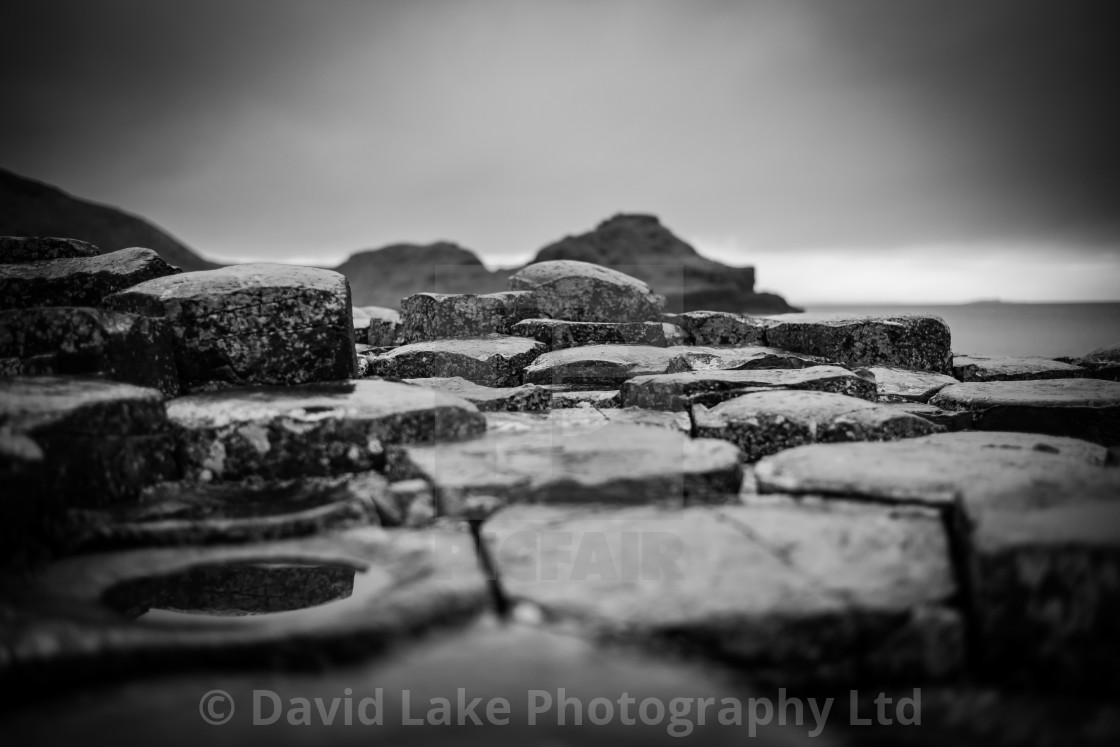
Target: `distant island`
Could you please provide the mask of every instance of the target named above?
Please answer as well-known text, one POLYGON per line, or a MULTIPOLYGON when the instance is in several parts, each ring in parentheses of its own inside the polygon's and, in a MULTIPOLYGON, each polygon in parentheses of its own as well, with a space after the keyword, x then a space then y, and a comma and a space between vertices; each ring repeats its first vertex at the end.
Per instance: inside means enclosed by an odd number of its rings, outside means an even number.
MULTIPOLYGON (((615 267, 648 283, 654 291, 666 296, 666 311, 714 310, 758 314, 770 314, 799 311, 777 294, 756 292, 754 267, 732 267, 703 256, 661 224, 657 216, 642 214, 619 214, 603 221, 591 231, 561 238, 538 251, 533 261, 572 259, 615 267)), ((77 198, 55 187, 0 169, 0 235, 69 237, 93 243, 103 253, 136 246, 154 249, 165 261, 188 271, 213 269, 223 265, 201 257, 182 242, 146 220, 119 209, 77 198)), ((475 253, 452 242, 443 241, 426 244, 402 243, 356 253, 333 269, 348 277, 354 306, 398 307, 402 298, 422 291, 479 294, 506 290, 508 277, 522 268, 488 269, 475 253)))

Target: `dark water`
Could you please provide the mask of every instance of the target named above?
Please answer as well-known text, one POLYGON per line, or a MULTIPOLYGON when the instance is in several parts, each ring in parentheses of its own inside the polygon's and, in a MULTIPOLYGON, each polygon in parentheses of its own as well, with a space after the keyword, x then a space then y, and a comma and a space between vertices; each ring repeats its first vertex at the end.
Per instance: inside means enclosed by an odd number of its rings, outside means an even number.
POLYGON ((810 306, 808 312, 871 314, 910 313, 935 314, 944 319, 951 327, 953 351, 959 354, 1057 357, 1062 356, 1080 356, 1095 348, 1120 342, 1120 303, 1056 303, 1050 304, 979 303, 959 305, 810 306))

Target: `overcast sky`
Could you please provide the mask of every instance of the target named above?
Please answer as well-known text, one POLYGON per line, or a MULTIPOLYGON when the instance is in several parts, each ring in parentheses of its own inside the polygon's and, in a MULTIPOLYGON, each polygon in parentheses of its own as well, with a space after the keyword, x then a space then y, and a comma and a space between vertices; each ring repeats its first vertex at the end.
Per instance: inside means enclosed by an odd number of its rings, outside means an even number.
POLYGON ((457 240, 494 266, 524 262, 542 245, 622 211, 651 212, 703 252, 731 264, 756 264, 761 288, 781 292, 795 302, 1120 299, 1120 138, 1114 0, 725 0, 407 0, 384 2, 32 0, 6 3, 0 13, 0 166, 148 217, 205 256, 223 259, 336 263, 352 252, 399 241, 457 240))

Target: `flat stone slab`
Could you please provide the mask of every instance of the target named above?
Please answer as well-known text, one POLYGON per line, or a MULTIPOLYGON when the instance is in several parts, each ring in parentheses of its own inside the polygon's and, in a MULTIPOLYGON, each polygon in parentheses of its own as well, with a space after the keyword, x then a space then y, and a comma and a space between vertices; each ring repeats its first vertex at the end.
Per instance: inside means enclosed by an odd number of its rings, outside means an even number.
POLYGON ((535 413, 486 413, 487 433, 523 433, 564 432, 569 430, 603 426, 610 424, 621 425, 644 425, 674 429, 684 434, 691 433, 691 423, 688 413, 612 407, 577 407, 553 409, 548 412, 535 413))
POLYGON ((740 448, 744 461, 753 462, 786 449, 810 443, 830 443, 852 441, 885 441, 927 435, 940 429, 927 420, 877 404, 845 395, 815 391, 768 391, 748 394, 717 404, 712 409, 696 404, 692 409, 693 433, 697 436, 728 440, 740 448))
POLYGON ((481 411, 512 411, 516 412, 545 410, 549 408, 552 395, 549 390, 533 385, 526 385, 510 387, 490 387, 479 385, 465 379, 456 377, 446 378, 424 378, 404 379, 406 383, 412 384, 448 393, 462 398, 472 403, 481 411))
POLYGON ((67 238, 39 237, 10 237, 0 237, 0 264, 10 264, 69 258, 92 257, 100 254, 98 248, 86 242, 67 238))
POLYGON ((105 254, 0 265, 0 308, 19 309, 46 306, 97 306, 109 295, 152 279, 179 273, 178 269, 167 264, 153 250, 141 248, 129 248, 105 254))
POLYGON ((760 460, 753 471, 759 493, 814 494, 857 498, 894 503, 912 503, 946 507, 962 506, 967 513, 998 508, 1017 510, 1059 502, 1074 502, 1091 499, 1102 473, 1103 452, 1098 446, 1074 439, 1013 433, 962 433, 939 434, 887 443, 818 444, 794 448, 760 460))
POLYGON ((903 412, 923 418, 952 432, 968 430, 972 429, 972 414, 967 411, 956 411, 944 410, 922 402, 884 402, 884 406, 903 412))
POLYGON ((350 663, 416 631, 468 621, 486 608, 491 598, 467 532, 363 527, 329 535, 260 544, 146 549, 78 557, 51 564, 26 581, 2 591, 8 603, 3 628, 6 655, 0 662, 0 684, 10 687, 34 673, 36 681, 71 681, 97 671, 166 673, 174 667, 241 664, 249 667, 308 661, 350 663))
POLYGON ((471 402, 447 393, 401 383, 371 379, 327 384, 315 384, 280 388, 254 387, 191 395, 168 402, 168 418, 178 431, 180 457, 189 475, 237 480, 245 477, 286 478, 360 472, 380 467, 384 461, 383 444, 464 438, 481 434, 485 429, 485 418, 471 402))
POLYGON ((526 338, 509 336, 492 336, 475 339, 450 339, 413 343, 395 348, 371 360, 369 369, 373 375, 401 379, 458 377, 480 385, 494 387, 515 387, 522 383, 523 371, 547 350, 543 344, 526 338))
POLYGON ((84 307, 44 307, 0 312, 0 375, 32 375, 57 374, 102 375, 107 378, 155 388, 169 395, 178 394, 179 386, 171 328, 163 321, 139 315, 84 307))
POLYGON ((49 376, 0 378, 0 431, 30 448, 28 441, 43 453, 42 483, 26 494, 5 499, 39 502, 39 510, 47 514, 66 506, 94 506, 134 498, 146 484, 178 477, 174 441, 168 426, 162 395, 158 390, 99 379, 49 376))
POLYGON ((429 446, 405 446, 395 450, 399 473, 425 479, 434 485, 443 516, 469 516, 491 511, 503 503, 555 503, 606 504, 665 503, 681 506, 687 501, 700 502, 729 499, 737 493, 742 477, 737 448, 727 442, 711 439, 690 439, 672 428, 610 424, 539 431, 489 433, 484 438, 429 446))
POLYGON ((533 302, 544 316, 563 320, 613 323, 645 321, 660 321, 660 314, 665 302, 664 298, 652 292, 646 283, 618 271, 590 263, 573 260, 552 260, 528 265, 510 277, 508 282, 512 290, 531 291, 533 302))
POLYGON ((548 352, 539 357, 525 372, 525 382, 593 389, 617 388, 634 377, 700 370, 737 370, 803 368, 820 363, 816 359, 770 348, 758 347, 724 348, 681 346, 667 348, 639 345, 590 345, 548 352))
POLYGON ((1061 379, 1076 378, 1084 375, 1086 371, 1078 366, 1055 360, 1038 357, 1016 357, 998 356, 994 357, 959 355, 953 357, 953 376, 962 382, 1016 381, 1050 379, 1061 379))
POLYGON ((354 307, 352 311, 356 341, 378 347, 396 345, 400 336, 401 314, 396 309, 374 306, 354 307))
POLYGON ((621 395, 619 390, 586 390, 572 389, 562 386, 547 386, 551 393, 550 408, 561 409, 581 407, 600 408, 617 408, 621 406, 621 395))
POLYGON ((953 370, 949 327, 939 317, 912 315, 884 316, 852 316, 817 314, 796 314, 771 317, 772 325, 765 330, 766 344, 787 350, 815 355, 850 366, 890 366, 948 374, 953 370))
POLYGON ((246 264, 155 279, 108 298, 106 303, 116 309, 168 319, 175 334, 177 366, 182 384, 189 389, 208 388, 213 385, 288 384, 347 379, 355 375, 356 365, 349 285, 342 274, 317 268, 274 264, 246 264))
POLYGON ((948 410, 967 410, 973 413, 976 430, 1022 431, 1076 437, 1108 445, 1120 443, 1120 382, 1077 378, 1030 381, 970 382, 947 387, 930 400, 930 404, 948 410))
POLYGON ((700 310, 676 314, 667 314, 662 317, 670 323, 680 327, 684 335, 684 344, 705 346, 709 345, 742 346, 752 345, 765 346, 764 330, 770 324, 765 320, 728 312, 700 310))
POLYGON ((877 401, 882 402, 912 402, 925 403, 944 387, 959 383, 957 379, 947 375, 923 371, 916 371, 891 367, 876 366, 865 369, 874 375, 877 389, 877 401))
POLYGON ((625 382, 622 388, 622 399, 625 406, 669 410, 684 410, 694 403, 712 405, 759 389, 790 389, 832 392, 874 401, 876 394, 876 386, 873 380, 836 366, 814 366, 802 369, 713 370, 635 377, 625 382))
POLYGON ((541 315, 529 293, 519 291, 478 295, 458 294, 418 293, 401 300, 401 317, 400 342, 407 343, 453 338, 477 338, 492 334, 511 335, 513 326, 519 321, 541 315))
POLYGON ((668 510, 651 507, 588 511, 586 507, 524 506, 505 508, 483 525, 483 534, 503 584, 511 595, 540 607, 548 618, 571 621, 604 635, 690 643, 725 661, 747 667, 754 677, 777 674, 782 682, 878 681, 896 678, 911 682, 951 674, 962 667, 962 622, 949 603, 956 592, 944 528, 935 512, 836 503, 827 505, 708 507, 668 510))
POLYGON ((1096 695, 1120 692, 1120 648, 1115 637, 1120 625, 1120 475, 1114 470, 1101 470, 1100 483, 1092 492, 1102 500, 1050 506, 1028 511, 982 511, 972 518, 971 553, 972 588, 981 644, 978 649, 985 678, 1014 685, 1096 695))
POLYGON ((162 483, 146 488, 135 503, 91 509, 69 511, 56 528, 55 542, 70 552, 145 546, 165 546, 257 542, 314 534, 378 522, 377 505, 390 500, 387 480, 375 472, 345 477, 235 483, 208 483, 182 482, 162 483))
POLYGON ((512 325, 511 334, 532 338, 546 345, 550 351, 588 345, 619 344, 646 345, 656 347, 667 347, 663 326, 657 322, 638 322, 618 323, 596 322, 576 322, 557 319, 527 319, 512 325))

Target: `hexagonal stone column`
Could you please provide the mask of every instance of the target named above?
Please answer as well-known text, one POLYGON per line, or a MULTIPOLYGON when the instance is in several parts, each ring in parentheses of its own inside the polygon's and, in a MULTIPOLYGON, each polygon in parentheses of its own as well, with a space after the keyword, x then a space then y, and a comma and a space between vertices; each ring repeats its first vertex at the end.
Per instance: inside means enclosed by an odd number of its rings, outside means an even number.
POLYGON ((956 593, 945 529, 935 512, 837 504, 721 507, 661 510, 651 507, 589 511, 587 507, 521 506, 504 509, 484 524, 483 532, 504 588, 513 598, 533 603, 550 616, 603 634, 646 642, 687 642, 762 679, 775 676, 782 682, 917 683, 957 672, 962 666, 963 628, 960 613, 950 605, 956 593))
POLYGON ((615 270, 591 263, 572 260, 553 260, 527 265, 508 279, 511 290, 531 291, 532 303, 547 317, 575 321, 618 323, 622 322, 659 321, 665 299, 651 291, 647 283, 615 270))
POLYGON ((156 388, 169 395, 178 394, 179 383, 174 354, 173 339, 169 325, 163 320, 135 314, 83 307, 47 307, 0 312, 0 372, 7 375, 66 374, 103 375, 108 378, 156 388))
POLYGON ((963 383, 943 388, 929 403, 944 410, 972 411, 976 430, 1019 431, 1076 437, 1107 445, 1120 444, 1120 382, 1077 378, 1034 381, 1004 381, 963 383))
POLYGON ((624 406, 668 410, 683 410, 695 403, 711 405, 754 391, 765 389, 784 389, 826 391, 869 400, 875 400, 876 388, 874 380, 862 377, 848 370, 834 366, 813 366, 804 369, 710 370, 635 377, 623 384, 622 397, 624 406))
POLYGON ((953 376, 962 382, 1011 381, 1075 378, 1085 375, 1086 371, 1078 366, 1055 360, 1038 357, 1027 357, 958 355, 953 357, 953 376))
POLYGON ((656 322, 609 323, 603 322, 576 322, 554 319, 526 319, 512 326, 511 334, 533 338, 544 344, 551 350, 590 345, 617 344, 647 345, 657 347, 667 347, 663 325, 656 322))
POLYGON ((495 335, 483 338, 437 340, 403 345, 370 360, 369 370, 371 375, 402 379, 459 377, 480 385, 492 387, 514 387, 521 384, 523 371, 546 350, 543 344, 521 337, 504 337, 495 335))
POLYGON ((393 382, 371 379, 327 384, 314 384, 281 388, 253 387, 198 394, 172 400, 168 405, 168 417, 178 432, 182 462, 189 475, 233 480, 251 476, 274 478, 329 475, 380 468, 384 460, 383 445, 460 438, 477 435, 485 431, 485 420, 474 405, 458 397, 435 390, 393 382))
POLYGON ((129 248, 106 254, 42 260, 15 264, 0 264, 0 308, 21 309, 44 306, 97 306, 109 295, 152 279, 177 274, 180 270, 167 264, 153 250, 141 248, 129 248))
POLYGON ((468 338, 483 337, 491 334, 510 335, 514 324, 522 320, 541 315, 529 293, 513 291, 479 295, 463 294, 417 293, 401 300, 401 315, 400 342, 407 343, 454 338, 468 338))
POLYGON ((93 506, 134 499, 145 485, 179 476, 174 443, 167 421, 163 398, 158 390, 105 380, 71 377, 16 377, 0 379, 0 428, 8 438, 31 442, 42 452, 41 482, 30 485, 26 494, 6 496, 6 501, 41 501, 40 511, 46 516, 68 506, 93 506))
POLYGON ((851 366, 890 366, 950 374, 952 363, 949 328, 941 318, 930 316, 906 315, 885 317, 812 314, 790 314, 771 318, 772 325, 765 330, 766 344, 787 350, 821 356, 831 361, 851 366))
POLYGON ((744 461, 751 462, 792 447, 816 442, 827 443, 851 441, 885 441, 928 435, 941 429, 923 418, 849 396, 820 391, 765 391, 744 395, 721 403, 710 409, 694 404, 692 411, 695 436, 725 439, 737 445, 742 451, 744 461))
POLYGON ((269 264, 246 264, 209 271, 189 273, 150 281, 108 298, 106 303, 116 309, 164 318, 171 324, 175 337, 177 366, 183 387, 191 389, 254 383, 285 384, 346 379, 356 375, 352 312, 348 282, 341 274, 316 268, 269 264))

